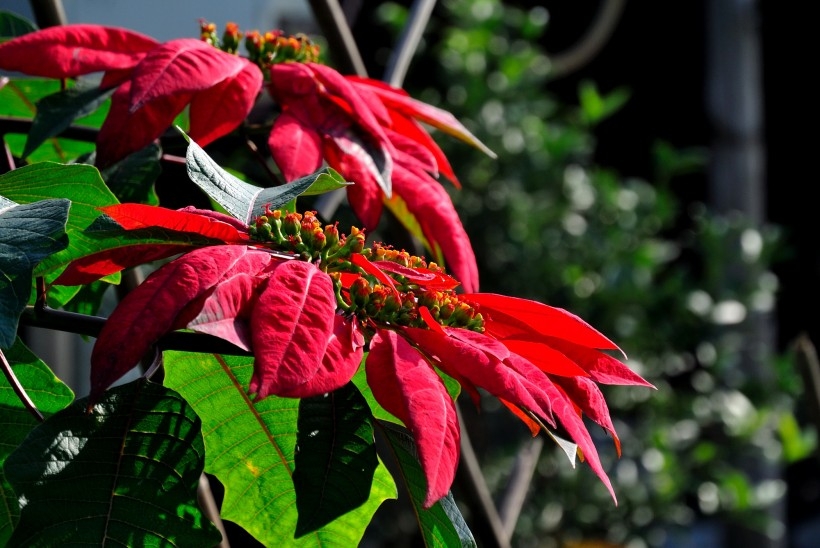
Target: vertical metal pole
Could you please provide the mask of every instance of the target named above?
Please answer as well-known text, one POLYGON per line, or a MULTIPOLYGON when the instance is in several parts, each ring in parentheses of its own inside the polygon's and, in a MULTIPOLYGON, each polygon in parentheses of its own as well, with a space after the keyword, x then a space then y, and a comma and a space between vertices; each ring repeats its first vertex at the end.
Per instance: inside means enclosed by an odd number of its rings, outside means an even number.
MULTIPOLYGON (((763 136, 763 90, 761 74, 761 51, 757 0, 713 0, 707 3, 707 109, 714 131, 709 179, 710 201, 713 210, 719 213, 739 212, 758 227, 766 222, 765 151, 763 136)), ((731 328, 743 339, 740 366, 748 379, 763 383, 773 381, 773 374, 770 367, 775 340, 775 328, 772 314, 750 310, 747 319, 739 325, 731 328)), ((749 547, 777 548, 786 546, 785 503, 774 503, 767 511, 768 523, 760 530, 734 525, 726 526, 725 547, 749 547)), ((737 463, 752 483, 781 479, 782 473, 777 463, 768 461, 762 454, 755 459, 737 463)), ((732 264, 725 282, 727 287, 736 286, 757 275, 755 267, 745 264, 732 264)))
POLYGON ((30 5, 37 25, 41 28, 62 25, 66 24, 66 17, 62 2, 61 0, 30 0, 30 5))

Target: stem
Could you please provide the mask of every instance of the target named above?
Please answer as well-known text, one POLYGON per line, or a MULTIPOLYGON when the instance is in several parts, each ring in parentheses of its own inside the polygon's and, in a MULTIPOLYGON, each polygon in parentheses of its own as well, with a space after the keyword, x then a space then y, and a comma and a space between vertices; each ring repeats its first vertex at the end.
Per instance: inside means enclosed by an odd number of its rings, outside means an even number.
MULTIPOLYGON (((39 310, 32 306, 27 306, 19 320, 22 325, 51 329, 97 338, 106 322, 105 318, 46 308, 39 310)), ((240 356, 252 356, 249 352, 245 351, 226 341, 206 334, 187 332, 172 332, 161 337, 157 343, 157 347, 162 350, 171 350, 191 352, 240 356)))
POLYGON ((15 375, 10 363, 7 360, 1 348, 0 351, 0 365, 13 390, 29 412, 40 422, 44 422, 44 417, 30 398, 25 390, 15 375))

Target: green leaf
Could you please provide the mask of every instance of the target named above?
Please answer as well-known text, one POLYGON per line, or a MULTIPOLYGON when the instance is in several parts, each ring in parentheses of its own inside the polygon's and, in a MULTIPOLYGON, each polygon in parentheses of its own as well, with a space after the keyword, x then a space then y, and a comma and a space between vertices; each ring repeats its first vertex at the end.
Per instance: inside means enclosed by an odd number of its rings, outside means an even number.
POLYGON ((34 429, 20 446, 6 460, 5 471, 22 505, 20 520, 9 544, 46 547, 72 545, 169 546, 214 546, 221 539, 215 527, 200 513, 195 496, 203 465, 204 453, 200 420, 185 400, 173 391, 142 379, 113 389, 87 414, 87 398, 79 400, 34 429))
POLYGON ((390 423, 380 422, 383 432, 393 451, 416 513, 423 538, 426 546, 447 548, 456 546, 469 547, 477 547, 476 542, 454 501, 451 494, 441 499, 429 509, 424 509, 423 505, 426 495, 426 481, 424 473, 419 465, 415 443, 411 435, 403 428, 390 423))
POLYGON ((365 503, 369 497, 374 473, 378 464, 371 414, 366 401, 351 383, 335 391, 321 396, 302 399, 299 404, 298 431, 293 478, 298 514, 295 537, 300 537, 324 526, 346 513, 365 503))
POLYGON ((37 26, 28 20, 9 11, 5 10, 0 10, 0 41, 17 37, 38 30, 37 26))
POLYGON ((193 406, 202 419, 206 450, 206 471, 220 480, 225 488, 221 517, 238 524, 266 546, 279 546, 286 542, 288 546, 357 546, 375 511, 385 499, 396 497, 396 485, 382 463, 376 469, 368 502, 314 532, 293 541, 298 517, 293 479, 299 400, 272 396, 253 404, 246 391, 253 369, 253 358, 165 352, 166 385, 179 391, 193 406))
POLYGON ((60 81, 48 79, 22 78, 20 79, 13 79, 0 89, 0 115, 28 118, 33 118, 36 112, 36 102, 47 96, 60 91, 60 81))
POLYGON ((222 168, 198 145, 183 133, 189 143, 186 155, 187 172, 191 180, 231 215, 247 224, 255 217, 264 213, 266 205, 273 209, 280 208, 300 195, 319 194, 349 185, 339 173, 328 167, 319 170, 312 174, 277 187, 263 188, 244 182, 222 168))
POLYGON ((98 109, 114 92, 114 88, 104 89, 97 87, 75 86, 45 97, 36 102, 36 114, 31 127, 22 156, 24 158, 29 155, 46 140, 59 134, 67 128, 77 119, 89 115, 98 109))
MULTIPOLYGON (((0 501, 5 501, 0 506, 0 546, 6 546, 19 517, 19 507, 16 495, 7 481, 3 469, 3 464, 8 456, 38 423, 22 403, 4 375, 0 375, 0 501)), ((53 372, 18 339, 12 347, 4 353, 16 377, 42 415, 47 418, 70 404, 74 398, 72 391, 54 376, 53 372)))
POLYGON ((69 211, 70 201, 65 199, 51 199, 28 204, 16 205, 0 210, 0 348, 8 348, 13 344, 16 336, 19 317, 28 302, 35 268, 43 259, 66 248, 68 244, 65 229, 69 211))
POLYGON ((74 260, 104 248, 107 243, 84 233, 85 229, 99 216, 98 207, 118 203, 116 198, 106 186, 95 167, 88 165, 65 165, 49 162, 44 162, 20 168, 0 176, 0 194, 19 203, 26 203, 51 198, 69 198, 72 202, 66 230, 69 240, 69 246, 40 263, 35 271, 35 275, 50 274, 74 260))
POLYGON ((121 203, 142 203, 150 205, 159 205, 159 200, 153 187, 161 172, 161 165, 160 161, 162 150, 158 144, 153 143, 148 146, 128 156, 119 162, 103 170, 101 174, 108 187, 121 203))
POLYGON ((609 94, 605 96, 600 94, 596 86, 593 82, 583 81, 579 88, 579 97, 584 119, 588 124, 594 124, 599 122, 610 116, 616 112, 628 101, 630 94, 626 89, 620 88, 613 91, 609 94))

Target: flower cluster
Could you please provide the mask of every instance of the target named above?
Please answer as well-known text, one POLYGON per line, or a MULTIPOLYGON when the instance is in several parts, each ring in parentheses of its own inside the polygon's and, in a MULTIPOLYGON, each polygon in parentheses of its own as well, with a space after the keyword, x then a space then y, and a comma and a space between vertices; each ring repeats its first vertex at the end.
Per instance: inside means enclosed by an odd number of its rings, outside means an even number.
MULTIPOLYGON (((323 227, 313 212, 297 213, 268 209, 247 228, 226 215, 189 209, 174 212, 153 206, 124 205, 105 208, 105 214, 128 230, 154 226, 191 232, 226 243, 191 250, 157 270, 120 303, 101 332, 92 354, 92 395, 99 394, 130 369, 164 333, 183 327, 221 337, 255 354, 254 372, 248 391, 258 399, 269 396, 308 397, 330 392, 349 382, 368 349, 364 365, 368 382, 377 401, 406 425, 415 438, 428 483, 426 506, 445 496, 453 481, 459 456, 459 428, 454 402, 438 372, 455 379, 477 403, 481 390, 496 397, 532 430, 563 428, 577 445, 585 460, 612 491, 582 416, 605 428, 619 444, 599 383, 652 386, 610 354, 620 351, 614 343, 578 317, 566 311, 537 302, 488 293, 457 293, 458 282, 436 264, 381 244, 366 245, 364 232, 354 228, 342 235, 334 224, 323 227)), ((96 257, 96 264, 111 266, 109 254, 96 257)), ((131 252, 128 260, 142 262, 142 258, 131 252)), ((141 251, 155 259, 150 248, 141 251)), ((102 276, 111 270, 96 270, 102 276)))

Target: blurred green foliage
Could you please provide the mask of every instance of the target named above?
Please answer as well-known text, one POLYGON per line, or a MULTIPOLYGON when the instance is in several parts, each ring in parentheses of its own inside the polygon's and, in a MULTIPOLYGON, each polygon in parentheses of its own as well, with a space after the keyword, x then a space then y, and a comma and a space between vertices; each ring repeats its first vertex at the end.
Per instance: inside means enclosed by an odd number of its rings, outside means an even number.
MULTIPOLYGON (((626 88, 603 93, 590 81, 580 87, 577 105, 563 104, 549 93, 550 60, 537 45, 537 38, 548 29, 549 15, 541 6, 527 11, 493 0, 448 0, 440 4, 404 85, 412 95, 450 110, 500 156, 495 161, 441 138, 441 142, 465 188, 451 193, 478 255, 482 291, 522 296, 569 309, 602 330, 627 352, 630 366, 657 386, 658 391, 616 386, 604 391, 624 449, 620 459, 600 431, 599 447, 620 501, 617 508, 595 476, 582 466, 573 471, 556 448, 546 445, 515 531, 514 546, 557 546, 574 539, 598 539, 633 546, 665 546, 700 519, 740 520, 775 536, 784 525, 766 517, 765 509, 784 500, 785 484, 776 474, 751 478, 739 464, 750 460, 776 472, 788 461, 811 453, 815 443, 792 414, 802 385, 789 356, 776 357, 768 341, 754 339, 754 327, 772 315, 778 283, 770 269, 781 237, 776 226, 754 226, 740 215, 718 216, 702 204, 683 204, 675 197, 675 178, 705 169, 706 149, 679 149, 660 141, 655 148, 656 171, 653 182, 625 176, 594 162, 595 125, 613 114, 630 98, 626 88), (749 373, 748 360, 762 364, 760 371, 749 373)), ((484 407, 481 421, 494 418, 487 433, 472 433, 490 485, 501 499, 518 451, 529 436, 503 409, 484 407)), ((398 4, 386 4, 378 11, 382 23, 398 32, 408 13, 398 4)))

